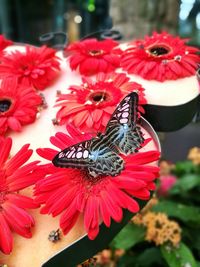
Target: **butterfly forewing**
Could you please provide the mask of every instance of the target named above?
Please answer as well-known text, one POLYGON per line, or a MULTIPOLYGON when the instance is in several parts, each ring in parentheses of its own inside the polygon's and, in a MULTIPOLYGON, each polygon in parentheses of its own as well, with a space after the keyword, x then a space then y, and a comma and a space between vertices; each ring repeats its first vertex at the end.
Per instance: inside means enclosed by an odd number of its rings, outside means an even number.
POLYGON ((55 156, 53 160, 52 161, 54 165, 58 167, 71 168, 85 169, 94 164, 94 162, 90 160, 89 155, 90 157, 90 150, 89 152, 90 145, 93 139, 90 140, 78 143, 63 150, 55 156))
POLYGON ((137 116, 138 96, 136 93, 131 93, 125 97, 120 103, 114 112, 107 126, 104 139, 112 146, 116 146, 118 150, 122 153, 127 155, 136 152, 141 146, 144 140, 142 136, 142 132, 137 126, 138 114, 137 116))

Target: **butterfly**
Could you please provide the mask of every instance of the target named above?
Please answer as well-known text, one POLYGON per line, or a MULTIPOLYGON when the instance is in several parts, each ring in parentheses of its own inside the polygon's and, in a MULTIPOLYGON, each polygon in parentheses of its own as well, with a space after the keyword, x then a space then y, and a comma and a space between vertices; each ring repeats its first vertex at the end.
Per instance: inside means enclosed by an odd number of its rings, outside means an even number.
POLYGON ((120 154, 128 155, 137 152, 144 140, 140 127, 137 125, 138 119, 138 113, 137 109, 138 105, 138 93, 132 92, 125 97, 119 104, 112 115, 106 127, 105 133, 98 133, 97 136, 89 140, 84 141, 68 147, 57 154, 52 161, 56 167, 73 168, 82 169, 86 170, 91 177, 96 177, 100 175, 106 175, 117 176, 124 168, 124 161, 120 154))

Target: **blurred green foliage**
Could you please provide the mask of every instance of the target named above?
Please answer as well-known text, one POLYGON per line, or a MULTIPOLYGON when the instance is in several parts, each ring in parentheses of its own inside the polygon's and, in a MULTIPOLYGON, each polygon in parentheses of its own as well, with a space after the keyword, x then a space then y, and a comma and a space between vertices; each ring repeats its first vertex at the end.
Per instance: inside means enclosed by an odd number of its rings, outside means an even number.
POLYGON ((158 203, 150 209, 151 211, 156 213, 161 212, 167 215, 171 219, 179 224, 181 228, 181 241, 178 246, 173 247, 169 242, 162 244, 164 245, 157 246, 152 242, 145 241, 145 234, 146 228, 142 225, 137 225, 133 223, 128 224, 115 238, 110 245, 110 248, 114 251, 120 248, 125 250, 123 256, 114 265, 118 267, 172 267, 196 267, 200 266, 200 165, 194 165, 192 161, 185 160, 187 161, 177 162, 171 173, 177 177, 177 181, 174 185, 168 192, 167 196, 160 197, 158 203))

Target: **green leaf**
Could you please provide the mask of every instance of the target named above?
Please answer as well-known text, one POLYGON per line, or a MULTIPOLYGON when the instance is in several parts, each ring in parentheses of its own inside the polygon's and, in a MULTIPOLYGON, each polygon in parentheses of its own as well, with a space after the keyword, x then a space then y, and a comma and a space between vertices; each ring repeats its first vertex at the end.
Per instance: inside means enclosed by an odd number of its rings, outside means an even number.
POLYGON ((199 208, 192 206, 185 205, 178 203, 170 201, 168 201, 162 200, 164 201, 160 201, 157 205, 152 208, 153 211, 158 212, 163 212, 167 214, 169 216, 180 219, 181 220, 184 222, 193 223, 197 225, 200 225, 200 208, 199 208))
POLYGON ((159 248, 157 247, 153 247, 145 250, 138 256, 137 261, 137 266, 144 267, 155 266, 160 265, 158 266, 162 266, 164 265, 163 262, 162 255, 159 248))
POLYGON ((130 223, 124 227, 111 243, 111 247, 117 249, 115 248, 127 249, 131 248, 131 247, 140 242, 144 240, 145 233, 145 229, 142 227, 130 223))
POLYGON ((194 249, 198 250, 199 253, 200 251, 200 237, 199 233, 200 231, 199 227, 197 228, 191 227, 185 226, 187 227, 182 227, 182 240, 188 241, 187 242, 188 246, 192 249, 194 249))
POLYGON ((176 175, 180 177, 181 176, 185 174, 194 173, 196 173, 198 171, 198 167, 194 165, 191 161, 180 161, 182 162, 177 162, 176 165, 174 172, 176 175))
POLYGON ((134 255, 129 253, 128 253, 124 255, 123 255, 116 264, 117 266, 118 267, 133 267, 137 265, 135 265, 136 263, 136 259, 134 255))
POLYGON ((197 186, 200 186, 200 175, 194 174, 187 174, 182 177, 178 179, 176 183, 170 191, 170 194, 175 194, 188 191, 192 189, 197 186))
POLYGON ((183 243, 180 243, 179 247, 178 248, 174 248, 168 245, 165 245, 161 246, 161 252, 164 258, 170 267, 197 267, 197 265, 193 255, 189 248, 183 243))

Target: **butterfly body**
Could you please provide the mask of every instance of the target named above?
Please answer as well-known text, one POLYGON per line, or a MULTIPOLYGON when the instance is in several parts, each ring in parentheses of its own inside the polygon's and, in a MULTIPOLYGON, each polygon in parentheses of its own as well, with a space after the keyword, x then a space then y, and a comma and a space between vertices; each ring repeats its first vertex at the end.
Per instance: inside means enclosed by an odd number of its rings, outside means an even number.
POLYGON ((65 149, 56 155, 56 156, 53 160, 53 164, 58 167, 73 168, 83 169, 87 170, 90 176, 95 177, 102 175, 106 175, 117 176, 124 168, 124 160, 119 154, 129 155, 138 151, 144 141, 140 127, 137 126, 137 119, 138 121, 137 111, 138 97, 136 93, 131 93, 122 100, 114 112, 106 128, 105 133, 98 133, 96 137, 91 139, 74 145, 65 149))

